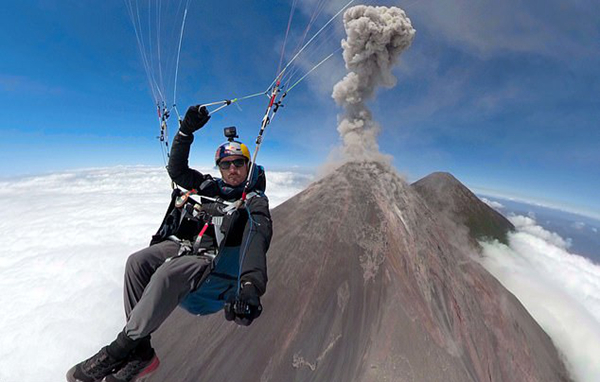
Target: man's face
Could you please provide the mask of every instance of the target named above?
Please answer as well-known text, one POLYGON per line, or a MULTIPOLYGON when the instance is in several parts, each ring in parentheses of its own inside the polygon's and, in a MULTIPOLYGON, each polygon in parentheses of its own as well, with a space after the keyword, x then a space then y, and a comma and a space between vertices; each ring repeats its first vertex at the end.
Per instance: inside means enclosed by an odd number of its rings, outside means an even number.
POLYGON ((219 163, 219 168, 222 178, 226 184, 234 187, 241 185, 245 181, 248 174, 248 164, 245 157, 241 156, 227 156, 222 159, 219 163), (240 167, 238 167, 232 162, 236 160, 243 160, 244 164, 240 167), (228 167, 224 169, 220 166, 223 164, 226 164, 229 163, 228 167))

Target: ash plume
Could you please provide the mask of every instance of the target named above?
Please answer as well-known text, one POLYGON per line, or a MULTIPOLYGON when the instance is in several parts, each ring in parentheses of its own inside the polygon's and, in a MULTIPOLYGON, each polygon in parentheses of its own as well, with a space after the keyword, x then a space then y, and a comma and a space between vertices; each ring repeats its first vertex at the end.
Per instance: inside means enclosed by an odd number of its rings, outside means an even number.
POLYGON ((385 161, 378 148, 377 139, 380 127, 372 118, 372 114, 365 102, 373 97, 376 89, 381 86, 394 87, 397 81, 391 71, 400 54, 410 46, 415 34, 410 20, 402 9, 396 7, 370 6, 360 5, 348 9, 344 14, 344 26, 348 37, 342 41, 343 55, 349 73, 334 86, 332 96, 338 104, 345 109, 343 114, 339 116, 338 130, 343 141, 345 160, 370 160, 385 161))

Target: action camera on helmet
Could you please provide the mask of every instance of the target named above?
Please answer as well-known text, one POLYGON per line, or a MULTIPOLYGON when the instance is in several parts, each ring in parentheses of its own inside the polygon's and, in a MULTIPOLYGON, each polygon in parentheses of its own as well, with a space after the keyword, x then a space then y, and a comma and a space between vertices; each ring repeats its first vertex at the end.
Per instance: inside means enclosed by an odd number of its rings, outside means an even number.
POLYGON ((235 126, 230 126, 232 127, 228 127, 224 128, 224 134, 227 139, 231 142, 232 141, 236 138, 238 138, 237 131, 235 126))

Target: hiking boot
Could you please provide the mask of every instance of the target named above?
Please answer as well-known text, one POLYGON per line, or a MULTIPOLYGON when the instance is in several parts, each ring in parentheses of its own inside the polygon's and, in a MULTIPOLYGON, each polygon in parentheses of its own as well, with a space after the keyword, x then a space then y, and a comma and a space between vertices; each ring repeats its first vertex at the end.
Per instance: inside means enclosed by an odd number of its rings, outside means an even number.
POLYGON ((67 382, 100 382, 105 377, 116 371, 124 362, 124 360, 120 360, 113 357, 108 353, 107 348, 109 347, 103 347, 98 353, 86 360, 76 365, 69 370, 67 374, 67 382))
POLYGON ((104 382, 140 382, 144 380, 158 368, 160 363, 158 358, 153 349, 151 349, 143 355, 138 352, 134 352, 127 360, 125 364, 113 374, 110 375, 105 378, 104 382))

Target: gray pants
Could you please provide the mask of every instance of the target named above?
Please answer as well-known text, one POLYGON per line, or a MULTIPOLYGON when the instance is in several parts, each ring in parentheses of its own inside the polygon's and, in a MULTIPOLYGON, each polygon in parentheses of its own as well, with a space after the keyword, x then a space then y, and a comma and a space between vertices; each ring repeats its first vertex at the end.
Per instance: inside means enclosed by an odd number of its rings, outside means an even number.
POLYGON ((205 271, 210 264, 210 260, 204 257, 188 255, 172 258, 178 254, 180 245, 172 241, 165 241, 141 250, 133 254, 128 258, 125 271, 124 294, 124 300, 127 323, 125 327, 125 332, 129 338, 135 340, 143 338, 154 332, 189 293, 197 288, 205 271))

